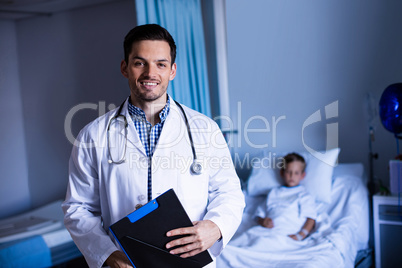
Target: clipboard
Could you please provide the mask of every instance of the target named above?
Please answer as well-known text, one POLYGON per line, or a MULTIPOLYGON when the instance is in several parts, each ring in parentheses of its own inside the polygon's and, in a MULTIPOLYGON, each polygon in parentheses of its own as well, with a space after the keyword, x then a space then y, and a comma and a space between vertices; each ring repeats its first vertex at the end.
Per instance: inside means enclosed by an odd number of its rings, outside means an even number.
POLYGON ((169 253, 170 249, 166 249, 166 244, 171 241, 185 236, 166 237, 166 233, 171 230, 178 228, 194 226, 191 221, 172 188, 166 192, 110 226, 109 229, 116 239, 134 267, 139 268, 161 267, 168 268, 175 268, 179 267, 192 268, 200 268, 213 261, 208 251, 204 251, 194 256, 187 258, 181 258, 180 256, 169 253))

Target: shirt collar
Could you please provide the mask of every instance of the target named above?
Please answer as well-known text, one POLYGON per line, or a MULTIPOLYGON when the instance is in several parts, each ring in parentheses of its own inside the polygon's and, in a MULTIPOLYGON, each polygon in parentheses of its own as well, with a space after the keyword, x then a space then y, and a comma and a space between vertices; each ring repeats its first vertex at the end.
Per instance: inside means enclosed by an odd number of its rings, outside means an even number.
MULTIPOLYGON (((128 110, 131 117, 132 117, 133 121, 146 121, 146 119, 145 112, 141 109, 135 106, 131 103, 131 98, 129 98, 128 106, 128 110)), ((166 119, 169 113, 170 109, 170 97, 167 93, 167 100, 166 104, 162 110, 159 114, 159 118, 161 119, 161 123, 163 123, 166 119)))

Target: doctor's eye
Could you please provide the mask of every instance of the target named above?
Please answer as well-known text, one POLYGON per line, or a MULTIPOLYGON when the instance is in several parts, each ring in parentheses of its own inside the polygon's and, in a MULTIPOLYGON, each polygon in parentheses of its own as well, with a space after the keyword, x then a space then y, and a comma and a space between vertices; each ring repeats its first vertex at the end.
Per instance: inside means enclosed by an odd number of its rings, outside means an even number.
POLYGON ((141 67, 145 65, 143 62, 139 61, 135 61, 134 63, 134 67, 135 66, 141 67))

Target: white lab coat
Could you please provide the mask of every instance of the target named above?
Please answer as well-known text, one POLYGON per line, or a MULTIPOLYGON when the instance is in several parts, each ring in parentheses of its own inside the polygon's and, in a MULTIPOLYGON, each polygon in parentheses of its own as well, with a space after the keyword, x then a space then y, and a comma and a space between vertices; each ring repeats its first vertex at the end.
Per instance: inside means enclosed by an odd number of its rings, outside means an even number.
MULTIPOLYGON (((105 114, 86 126, 80 133, 73 148, 69 165, 69 180, 66 197, 62 207, 65 214, 65 225, 90 267, 101 267, 109 255, 119 248, 108 233, 108 226, 135 210, 135 205, 147 203, 147 177, 148 167, 146 153, 127 109, 127 100, 121 112, 127 118, 128 126, 126 161, 121 164, 108 164, 109 155, 106 130, 110 119, 117 113, 116 109, 105 114)), ((209 219, 219 226, 223 239, 212 246, 209 250, 213 258, 218 255, 234 234, 240 223, 244 206, 244 197, 241 191, 240 184, 232 163, 229 151, 222 134, 215 122, 203 115, 184 106, 189 122, 198 159, 202 161, 204 169, 202 175, 193 175, 189 172, 193 156, 183 115, 171 98, 169 115, 166 120, 152 159, 152 198, 155 198, 169 189, 173 188, 192 221, 209 219)), ((116 133, 112 128, 110 132, 111 140, 117 138, 117 146, 112 145, 113 160, 120 160, 124 146, 124 131, 116 133)), ((214 262, 206 267, 216 267, 214 262)))

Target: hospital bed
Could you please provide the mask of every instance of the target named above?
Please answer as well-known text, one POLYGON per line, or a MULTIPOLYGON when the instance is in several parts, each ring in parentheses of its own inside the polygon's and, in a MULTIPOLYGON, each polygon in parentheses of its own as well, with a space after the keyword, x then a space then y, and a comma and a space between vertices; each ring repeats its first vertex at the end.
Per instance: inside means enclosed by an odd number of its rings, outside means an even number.
POLYGON ((70 235, 64 226, 63 221, 64 216, 61 207, 62 200, 58 200, 42 207, 16 216, 0 220, 0 267, 19 267, 23 268, 28 267, 63 267, 64 263, 82 256, 80 252, 74 243, 70 235))
MULTIPOLYGON (((350 267, 367 268, 372 266, 372 251, 369 247, 369 198, 363 165, 359 163, 336 163, 339 149, 330 151, 327 156, 317 155, 321 160, 308 153, 301 153, 306 159, 307 165, 306 176, 303 182, 308 191, 315 196, 318 210, 318 215, 313 232, 303 242, 303 247, 291 250, 271 252, 263 247, 251 250, 246 247, 242 248, 237 245, 228 244, 217 261, 217 268, 257 267, 261 268, 276 267, 284 268, 289 267, 350 267), (326 157, 332 159, 322 159, 326 157)), ((270 188, 281 185, 279 170, 264 166, 261 160, 259 165, 254 166, 244 189, 246 204, 241 225, 234 236, 232 240, 236 239, 247 230, 257 224, 253 218, 256 208, 265 202, 266 195, 270 188)), ((267 151, 258 158, 268 157, 267 151)), ((275 163, 270 155, 270 163, 275 163)), ((271 242, 275 245, 276 241, 271 241, 271 242)))

